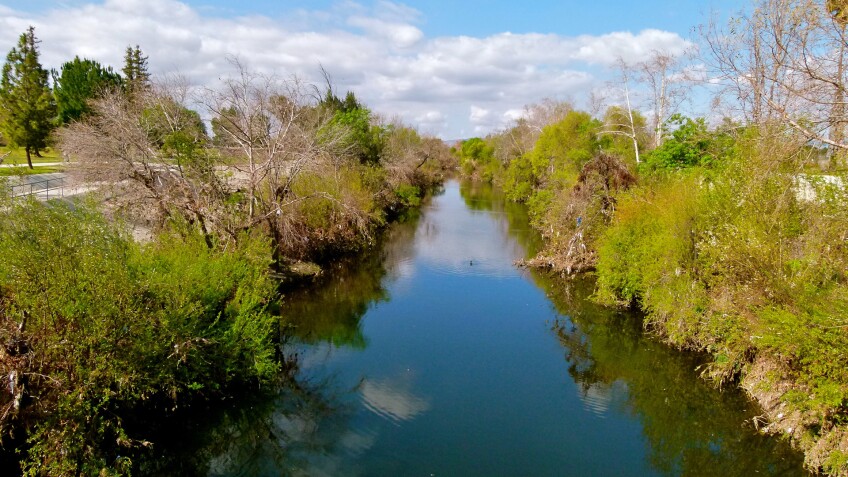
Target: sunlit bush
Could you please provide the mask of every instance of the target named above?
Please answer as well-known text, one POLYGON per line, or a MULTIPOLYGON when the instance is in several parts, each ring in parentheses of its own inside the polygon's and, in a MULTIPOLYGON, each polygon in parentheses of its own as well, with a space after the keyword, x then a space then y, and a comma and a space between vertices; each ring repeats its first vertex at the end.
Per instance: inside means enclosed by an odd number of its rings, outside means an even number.
POLYGON ((3 347, 0 356, 2 423, 4 434, 13 431, 29 435, 23 464, 28 475, 86 475, 126 471, 133 465, 129 456, 149 443, 125 430, 124 420, 144 409, 170 409, 198 399, 220 397, 239 384, 263 382, 273 379, 278 368, 274 343, 277 319, 267 310, 275 297, 275 287, 268 277, 270 249, 266 239, 244 236, 236 249, 209 248, 204 238, 185 227, 160 235, 155 242, 142 247, 89 207, 32 202, 5 203, 0 214, 0 341, 3 347))

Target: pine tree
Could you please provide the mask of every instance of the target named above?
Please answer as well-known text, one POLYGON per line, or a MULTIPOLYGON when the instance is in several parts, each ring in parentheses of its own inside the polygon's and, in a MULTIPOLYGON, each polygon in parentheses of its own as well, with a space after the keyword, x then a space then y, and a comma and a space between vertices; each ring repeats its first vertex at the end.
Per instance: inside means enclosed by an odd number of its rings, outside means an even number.
POLYGON ((105 92, 120 87, 122 78, 109 67, 104 67, 96 61, 75 57, 74 60, 63 64, 60 73, 53 71, 54 87, 54 92, 58 113, 58 120, 62 125, 78 119, 90 112, 88 101, 97 97, 105 92))
POLYGON ((134 49, 129 45, 125 51, 124 66, 122 70, 124 77, 124 84, 125 92, 131 97, 149 86, 149 75, 147 63, 148 57, 143 55, 139 45, 136 45, 134 49))
POLYGON ((42 67, 38 60, 38 42, 34 34, 34 27, 30 26, 20 37, 18 45, 9 52, 2 70, 2 78, 0 82, 0 127, 11 146, 24 147, 29 167, 33 168, 31 154, 39 155, 39 150, 47 147, 47 140, 54 126, 53 120, 56 114, 56 106, 48 82, 48 71, 42 67))

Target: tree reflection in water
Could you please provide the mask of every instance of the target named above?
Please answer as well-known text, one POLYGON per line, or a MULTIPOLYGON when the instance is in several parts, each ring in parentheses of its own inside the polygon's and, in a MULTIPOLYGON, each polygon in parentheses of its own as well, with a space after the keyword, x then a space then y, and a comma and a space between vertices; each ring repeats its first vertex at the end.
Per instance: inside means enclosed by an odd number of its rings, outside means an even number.
MULTIPOLYGON (((291 356, 292 369, 276 390, 267 390, 237 399, 231 405, 191 412, 163 425, 155 454, 141 460, 137 471, 141 475, 208 476, 351 475, 354 470, 337 468, 341 463, 330 456, 359 454, 367 450, 376 438, 366 430, 356 428, 349 423, 357 405, 355 396, 367 396, 374 408, 402 417, 426 409, 427 403, 412 400, 404 407, 398 409, 398 390, 389 389, 386 383, 361 382, 354 389, 343 389, 331 376, 319 380, 297 372, 298 356, 291 356)), ((327 343, 335 347, 363 349, 368 346, 362 331, 361 319, 372 305, 390 299, 384 285, 385 280, 396 280, 403 271, 402 264, 411 258, 418 215, 412 214, 384 233, 374 251, 331 264, 317 282, 284 291, 282 311, 285 341, 294 345, 327 343)))
MULTIPOLYGON (((412 220, 391 229, 377 252, 329 269, 320 285, 285 293, 283 313, 291 339, 310 345, 300 356, 304 372, 296 373, 279 390, 243 399, 228 408, 197 417, 190 426, 171 426, 182 431, 164 449, 179 449, 138 473, 145 475, 275 476, 282 475, 392 475, 405 468, 398 461, 370 456, 381 452, 380 444, 400 436, 389 431, 404 426, 424 432, 437 419, 457 412, 436 387, 420 388, 417 375, 387 371, 370 375, 353 372, 345 376, 316 372, 310 366, 333 354, 342 361, 368 346, 361 320, 375 304, 388 300, 387 283, 398 297, 418 241, 430 241, 430 249, 440 246, 438 225, 412 220)), ((590 278, 564 280, 528 270, 527 277, 546 292, 557 317, 549 326, 563 348, 552 342, 554 354, 564 350, 564 364, 552 354, 552 374, 543 379, 555 380, 558 371, 574 382, 586 409, 594 415, 621 421, 639 421, 649 466, 664 475, 709 476, 798 475, 802 458, 779 439, 760 437, 747 422, 758 413, 755 406, 734 390, 718 391, 697 376, 700 356, 676 352, 642 333, 640 316, 599 307, 588 300, 594 286, 590 278)), ((506 203, 492 187, 464 183, 460 190, 464 203, 476 213, 491 215, 501 229, 529 251, 537 250, 540 238, 527 224, 526 211, 519 205, 506 203)), ((424 433, 433 443, 451 436, 424 433)), ((503 370, 493 369, 492 379, 498 381, 503 370)), ((484 428, 483 434, 497 434, 497 429, 484 428)), ((521 419, 522 408, 509 409, 521 419)), ((396 447, 383 445, 382 452, 394 451, 396 447)), ((377 338, 369 351, 379 347, 377 338)), ((463 341, 462 336, 443 337, 463 341)), ((543 328, 540 335, 552 338, 543 328)), ((458 275, 444 275, 453 281, 458 275)))
MULTIPOLYGON (((706 357, 675 351, 643 332, 641 316, 632 312, 618 312, 590 302, 595 285, 591 275, 573 279, 553 277, 542 271, 528 271, 529 276, 547 295, 561 318, 552 323, 552 328, 566 351, 565 356, 569 376, 581 389, 581 397, 588 411, 601 415, 610 412, 620 412, 635 416, 640 421, 649 447, 648 454, 653 467, 665 475, 703 476, 798 475, 804 458, 781 439, 759 435, 750 420, 759 413, 757 406, 736 389, 717 390, 698 376, 698 368, 706 357)), ((539 249, 541 242, 538 234, 529 229, 526 208, 504 200, 503 193, 488 184, 464 182, 461 187, 462 198, 470 209, 491 214, 502 223, 502 229, 524 247, 530 256, 539 249)))
POLYGON ((329 343, 337 347, 349 347, 362 350, 367 347, 367 338, 362 334, 361 319, 372 305, 390 300, 384 284, 386 280, 397 280, 404 270, 403 264, 409 262, 413 254, 414 239, 419 216, 414 210, 382 234, 373 250, 329 264, 318 281, 288 291, 283 298, 283 316, 286 332, 299 341, 308 344, 329 343))
POLYGON ((164 423, 159 430, 158 446, 151 455, 143 456, 135 474, 165 476, 227 476, 309 475, 310 456, 335 452, 342 444, 351 410, 330 381, 312 382, 291 378, 285 380, 277 390, 265 390, 250 396, 242 396, 229 405, 193 411, 189 414, 179 414, 173 421, 164 423), (288 469, 282 475, 280 469, 288 469))
POLYGON ((802 459, 786 442, 757 434, 750 420, 759 413, 756 406, 736 389, 717 390, 698 376, 697 370, 705 357, 673 350, 642 332, 640 317, 632 313, 617 313, 588 301, 593 289, 592 278, 569 280, 553 279, 534 272, 534 278, 546 291, 563 318, 553 323, 552 328, 565 348, 569 375, 581 388, 584 400, 590 407, 599 403, 622 403, 614 411, 628 413, 638 418, 649 445, 648 454, 653 467, 667 475, 705 476, 798 475, 802 459))

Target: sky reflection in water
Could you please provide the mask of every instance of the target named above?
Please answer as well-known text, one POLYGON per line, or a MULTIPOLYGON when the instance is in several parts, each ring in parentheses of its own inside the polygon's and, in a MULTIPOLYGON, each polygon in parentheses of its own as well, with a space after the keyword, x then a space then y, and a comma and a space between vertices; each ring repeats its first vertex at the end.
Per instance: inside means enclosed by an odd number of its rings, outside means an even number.
POLYGON ((563 282, 513 267, 513 262, 539 247, 539 237, 529 229, 524 208, 505 202, 489 187, 449 181, 443 194, 434 198, 421 217, 391 228, 380 251, 333 270, 323 286, 287 295, 283 313, 300 341, 300 371, 296 384, 253 412, 228 422, 230 433, 217 431, 227 439, 204 465, 205 475, 583 475, 694 476, 803 475, 800 457, 779 441, 758 436, 746 423, 757 411, 737 393, 719 393, 696 377, 698 358, 677 353, 643 336, 637 317, 607 310, 587 302, 592 283, 582 280, 563 282))

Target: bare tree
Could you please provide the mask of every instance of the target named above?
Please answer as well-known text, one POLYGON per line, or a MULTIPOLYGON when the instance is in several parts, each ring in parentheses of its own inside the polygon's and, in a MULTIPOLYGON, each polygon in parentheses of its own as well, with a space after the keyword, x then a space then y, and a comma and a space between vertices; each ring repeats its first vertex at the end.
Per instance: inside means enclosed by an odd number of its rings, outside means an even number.
POLYGON ((219 136, 212 146, 200 115, 187 107, 194 97, 186 82, 173 79, 158 82, 130 99, 118 92, 108 94, 93 104, 95 114, 68 127, 60 133, 62 149, 77 159, 71 172, 86 181, 97 183, 112 191, 111 197, 122 207, 133 209, 156 223, 177 216, 200 227, 211 247, 213 236, 236 241, 240 233, 257 225, 266 225, 278 245, 293 238, 286 231, 287 208, 309 197, 298 197, 292 193, 292 184, 305 169, 330 166, 345 156, 346 130, 327 127, 328 119, 322 109, 310 103, 309 89, 297 80, 281 81, 275 77, 255 75, 236 63, 238 76, 224 81, 220 89, 207 89, 196 98, 212 119, 213 128, 219 136))
POLYGON ((617 135, 627 137, 632 142, 635 158, 637 165, 641 162, 639 141, 640 135, 640 128, 636 120, 638 113, 634 115, 634 109, 630 83, 633 73, 633 67, 629 65, 621 58, 617 60, 619 75, 619 79, 613 86, 610 91, 615 95, 617 100, 623 102, 622 109, 625 115, 611 115, 616 119, 612 122, 606 121, 604 128, 598 133, 601 135, 617 135))
POLYGON ((758 0, 752 12, 742 15, 726 28, 717 27, 715 21, 701 29, 709 49, 715 78, 723 82, 725 92, 736 101, 746 118, 758 124, 778 121, 791 128, 809 140, 829 145, 834 150, 848 150, 844 130, 846 122, 845 89, 846 24, 843 2, 820 0, 758 0))
POLYGON ((681 67, 681 57, 662 51, 653 51, 650 58, 636 65, 639 79, 646 84, 650 92, 650 102, 653 112, 654 147, 660 147, 663 142, 664 125, 667 119, 675 113, 685 98, 687 77, 681 67))
POLYGON ((120 207, 134 210, 138 216, 159 223, 166 218, 177 215, 199 227, 211 245, 211 234, 224 226, 220 212, 224 186, 214 173, 205 149, 206 136, 204 126, 198 115, 186 107, 187 85, 181 80, 158 84, 130 98, 118 91, 109 92, 93 103, 93 114, 60 131, 59 140, 63 151, 76 159, 70 172, 84 182, 100 184, 120 207))
MULTIPOLYGON (((319 173, 329 180, 334 177, 333 173, 353 157, 352 142, 349 138, 350 130, 331 123, 332 113, 315 104, 316 98, 315 90, 296 78, 282 79, 272 75, 262 75, 250 72, 235 59, 236 76, 224 80, 219 88, 206 90, 199 99, 212 119, 215 136, 213 142, 223 162, 219 169, 230 173, 232 188, 245 191, 247 207, 244 229, 265 223, 277 245, 306 240, 292 223, 289 209, 301 202, 319 196, 329 201, 333 198, 320 194, 300 196, 294 193, 293 186, 300 175, 308 171, 319 173)), ((364 223, 364 219, 356 218, 355 223, 364 223)))
POLYGON ((425 174, 422 170, 429 164, 431 168, 440 171, 448 169, 453 162, 448 146, 438 138, 422 135, 415 129, 402 123, 398 118, 388 125, 382 154, 381 163, 386 171, 389 184, 392 191, 401 183, 426 186, 431 184, 426 183, 433 177, 429 174, 425 174))
MULTIPOLYGON (((200 100, 213 119, 213 127, 221 154, 231 162, 230 166, 235 172, 235 181, 247 188, 248 214, 250 218, 256 217, 260 187, 270 181, 277 185, 285 178, 282 189, 274 192, 275 196, 285 196, 291 181, 313 156, 302 148, 309 148, 311 141, 302 135, 306 110, 304 88, 297 80, 283 81, 276 77, 256 74, 249 71, 238 61, 233 60, 238 74, 233 78, 225 79, 219 89, 207 89, 200 100)), ((264 207, 261 213, 268 214, 277 213, 279 208, 264 207)), ((315 131, 308 131, 309 135, 314 136, 315 131)))

